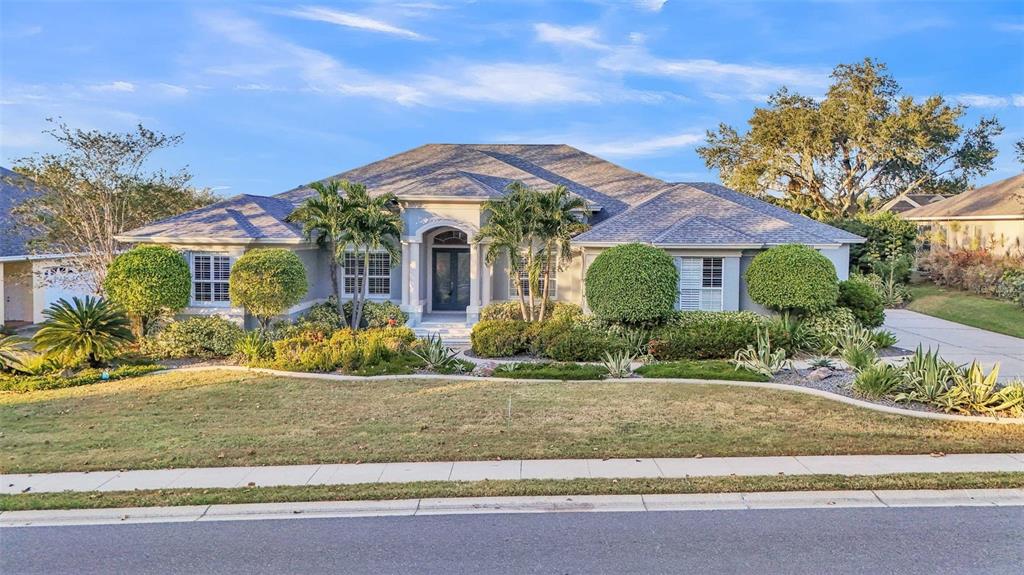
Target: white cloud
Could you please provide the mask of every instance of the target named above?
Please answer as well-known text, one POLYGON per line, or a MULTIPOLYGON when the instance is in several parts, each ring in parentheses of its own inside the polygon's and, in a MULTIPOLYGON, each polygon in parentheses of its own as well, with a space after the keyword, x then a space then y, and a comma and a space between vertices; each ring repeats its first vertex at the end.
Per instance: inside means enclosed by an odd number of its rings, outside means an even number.
POLYGON ((408 103, 428 103, 446 99, 453 99, 480 102, 515 104, 563 103, 580 102, 595 102, 599 100, 597 91, 588 79, 570 73, 566 70, 556 66, 509 63, 468 65, 452 75, 438 75, 422 76, 414 83, 417 92, 408 103))
POLYGON ((333 24, 340 26, 394 35, 416 40, 423 40, 428 38, 416 32, 390 24, 386 22, 355 13, 344 12, 324 7, 312 6, 308 6, 284 12, 284 14, 294 17, 333 24))
POLYGON ((956 101, 965 105, 983 108, 999 108, 1007 106, 1009 102, 1008 98, 1000 96, 984 94, 958 94, 951 97, 956 101))
POLYGON ((1024 107, 1024 94, 1012 94, 1012 102, 1013 106, 1018 107, 1024 107))
POLYGON ((88 87, 90 90, 98 92, 110 92, 131 93, 136 91, 136 87, 133 83, 125 81, 114 81, 106 84, 95 84, 88 87))
POLYGON ((629 158, 655 156, 668 154, 674 151, 691 147, 703 141, 705 137, 703 133, 693 132, 682 132, 672 134, 651 136, 633 135, 609 139, 605 136, 599 137, 579 133, 535 135, 507 135, 498 136, 497 140, 512 143, 561 143, 568 144, 595 155, 611 158, 629 158))
POLYGON ((567 45, 580 46, 592 49, 603 49, 608 48, 600 40, 600 33, 595 27, 587 26, 562 26, 545 23, 536 23, 534 27, 538 41, 558 45, 567 45))
POLYGON ((653 12, 660 12, 664 6, 667 2, 667 0, 634 0, 634 2, 639 8, 653 12))
POLYGON ((1014 32, 1024 32, 1024 23, 999 22, 994 25, 994 28, 1001 31, 1014 32))
POLYGON ((167 83, 161 83, 163 82, 154 84, 154 88, 159 92, 166 96, 179 97, 185 96, 189 94, 190 90, 183 86, 167 83))

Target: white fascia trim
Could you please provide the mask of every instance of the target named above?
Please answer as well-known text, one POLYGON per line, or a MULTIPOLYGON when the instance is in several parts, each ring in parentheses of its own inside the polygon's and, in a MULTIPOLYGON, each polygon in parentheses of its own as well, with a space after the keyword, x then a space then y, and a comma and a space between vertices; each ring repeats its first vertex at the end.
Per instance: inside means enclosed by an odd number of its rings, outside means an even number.
POLYGON ((992 215, 970 216, 905 216, 905 219, 912 221, 968 221, 979 220, 983 221, 1000 220, 1024 220, 1024 214, 1013 214, 1009 215, 992 215))
POLYGON ((410 204, 430 202, 453 203, 457 203, 470 204, 477 203, 481 204, 495 198, 485 197, 466 197, 444 196, 398 196, 399 202, 410 204))
POLYGON ((241 245, 266 244, 273 245, 278 244, 297 245, 309 242, 302 238, 265 238, 251 239, 196 237, 138 236, 115 236, 115 240, 124 243, 155 243, 178 244, 207 245, 241 245))
MULTIPOLYGON (((581 247, 612 247, 628 243, 641 243, 664 249, 761 249, 776 246, 787 245, 793 242, 777 243, 745 244, 700 244, 696 243, 682 244, 668 244, 644 242, 573 242, 573 245, 581 247)), ((843 246, 845 243, 815 244, 804 244, 817 249, 830 248, 838 248, 843 246)), ((864 242, 851 242, 849 243, 862 243, 864 242)))
POLYGON ((35 261, 48 260, 57 260, 80 257, 88 255, 84 253, 78 253, 76 254, 28 254, 0 257, 0 263, 5 262, 35 261))

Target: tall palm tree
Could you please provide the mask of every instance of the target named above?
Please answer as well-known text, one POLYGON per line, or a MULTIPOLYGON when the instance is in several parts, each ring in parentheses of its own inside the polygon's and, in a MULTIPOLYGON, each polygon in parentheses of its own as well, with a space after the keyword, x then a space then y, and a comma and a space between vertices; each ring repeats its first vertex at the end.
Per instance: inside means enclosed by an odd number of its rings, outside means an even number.
POLYGON ((360 325, 364 306, 369 290, 369 272, 371 253, 383 251, 387 252, 392 265, 400 260, 400 251, 398 247, 403 227, 397 197, 390 192, 372 197, 363 184, 354 184, 345 182, 345 187, 347 192, 344 201, 348 208, 349 215, 342 238, 347 246, 351 247, 362 260, 362 266, 357 266, 354 281, 355 286, 359 286, 353 293, 352 319, 351 324, 355 330, 360 325))
POLYGON ((86 295, 83 300, 75 297, 69 302, 62 298, 43 311, 45 319, 42 326, 33 337, 38 348, 50 353, 61 354, 65 353, 75 356, 85 356, 91 367, 98 367, 105 360, 114 356, 121 347, 133 341, 129 320, 122 311, 105 300, 86 295))
POLYGON ((339 278, 341 265, 347 246, 346 241, 349 223, 352 216, 352 206, 347 202, 342 192, 348 194, 354 185, 348 182, 332 180, 326 183, 316 182, 309 185, 317 194, 306 200, 288 216, 287 220, 301 225, 307 240, 314 240, 331 255, 330 276, 338 313, 344 327, 346 323, 343 307, 342 286, 339 278))
POLYGON ((535 298, 539 275, 534 249, 536 241, 537 219, 539 213, 537 192, 518 181, 507 185, 505 197, 485 202, 483 208, 490 215, 474 239, 478 242, 488 241, 484 259, 492 266, 502 255, 507 256, 508 264, 507 271, 511 281, 515 285, 523 319, 531 322, 535 317, 535 298), (529 293, 525 293, 520 278, 525 270, 528 278, 527 286, 529 293))
POLYGON ((572 260, 571 238, 589 228, 582 216, 582 211, 586 206, 585 199, 570 193, 565 186, 559 185, 549 190, 538 192, 536 207, 539 213, 536 222, 536 234, 542 246, 539 256, 540 268, 544 279, 540 310, 538 320, 543 321, 546 317, 553 269, 572 260))

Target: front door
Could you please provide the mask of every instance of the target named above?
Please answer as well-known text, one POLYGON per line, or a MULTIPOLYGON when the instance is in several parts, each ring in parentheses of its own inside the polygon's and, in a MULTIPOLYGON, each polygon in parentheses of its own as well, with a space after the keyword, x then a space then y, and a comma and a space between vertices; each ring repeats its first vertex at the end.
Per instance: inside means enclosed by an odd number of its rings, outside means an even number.
POLYGON ((470 296, 470 253, 468 249, 462 248, 433 248, 432 309, 440 311, 463 311, 468 307, 470 296))

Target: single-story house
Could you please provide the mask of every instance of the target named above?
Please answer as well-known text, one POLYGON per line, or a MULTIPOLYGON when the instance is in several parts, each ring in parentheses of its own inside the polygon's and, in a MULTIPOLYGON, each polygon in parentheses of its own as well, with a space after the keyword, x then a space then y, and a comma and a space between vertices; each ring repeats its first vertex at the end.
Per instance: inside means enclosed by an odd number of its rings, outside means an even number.
POLYGON ((932 245, 943 245, 952 249, 975 249, 984 248, 998 254, 1024 255, 1024 173, 901 213, 902 217, 918 224, 923 236, 932 245))
POLYGON ((891 199, 880 206, 876 211, 881 212, 887 211, 900 214, 915 208, 942 200, 948 197, 941 194, 923 193, 902 193, 891 199))
POLYGON ((45 254, 31 253, 27 246, 28 238, 25 233, 16 228, 12 214, 14 208, 37 190, 35 184, 19 174, 8 169, 0 167, 0 318, 3 325, 18 327, 42 321, 44 309, 59 299, 83 296, 92 293, 89 277, 75 268, 73 257, 61 254, 45 254))
MULTIPOLYGON (((550 290, 556 300, 584 304, 583 280, 587 268, 605 248, 628 242, 642 242, 663 248, 676 258, 680 273, 678 306, 683 309, 720 310, 755 309, 742 280, 744 270, 759 251, 779 244, 802 243, 817 248, 833 262, 841 279, 848 276, 849 247, 863 238, 712 183, 670 183, 629 170, 567 145, 479 145, 429 144, 329 177, 363 183, 371 193, 393 192, 399 200, 404 224, 400 262, 390 262, 386 253, 379 253, 370 264, 369 298, 397 302, 415 325, 445 317, 464 326, 477 322, 481 308, 491 302, 516 298, 515 283, 506 273, 507 262, 486 263, 482 246, 473 240, 487 216, 481 208, 484 201, 502 197, 508 185, 516 180, 541 189, 561 184, 586 201, 590 229, 572 241, 581 256, 563 264, 550 290)), ((185 253, 193 271, 194 286, 189 314, 218 314, 245 321, 245 310, 232 308, 227 290, 232 262, 249 249, 273 246, 295 250, 307 267, 310 289, 305 301, 288 312, 291 317, 330 296, 329 255, 304 238, 300 229, 285 218, 314 192, 305 185, 273 196, 241 195, 125 233, 117 239, 126 242, 167 244, 185 253)), ((346 262, 346 279, 354 272, 355 259, 346 262)))

